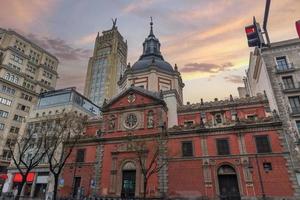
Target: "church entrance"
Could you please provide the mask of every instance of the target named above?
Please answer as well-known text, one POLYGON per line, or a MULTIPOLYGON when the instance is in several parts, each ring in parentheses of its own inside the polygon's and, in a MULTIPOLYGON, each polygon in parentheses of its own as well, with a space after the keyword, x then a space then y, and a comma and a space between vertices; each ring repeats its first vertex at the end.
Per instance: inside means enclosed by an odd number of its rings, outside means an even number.
POLYGON ((122 171, 122 182, 121 197, 124 198, 131 198, 135 196, 136 180, 136 172, 135 165, 131 162, 129 162, 125 164, 122 171))
POLYGON ((127 198, 131 198, 135 196, 135 187, 136 171, 134 170, 127 170, 123 171, 122 188, 121 196, 127 198))
POLYGON ((223 166, 221 166, 218 170, 218 178, 220 195, 220 199, 223 200, 239 200, 241 199, 240 196, 237 177, 235 170, 231 166, 225 165, 223 166))

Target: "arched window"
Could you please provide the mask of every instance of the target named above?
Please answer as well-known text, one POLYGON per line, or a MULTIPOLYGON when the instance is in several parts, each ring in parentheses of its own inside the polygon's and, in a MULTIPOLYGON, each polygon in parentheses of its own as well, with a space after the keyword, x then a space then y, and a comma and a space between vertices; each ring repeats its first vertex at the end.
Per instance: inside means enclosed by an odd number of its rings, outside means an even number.
POLYGON ((132 162, 130 161, 128 162, 124 165, 122 170, 136 170, 135 164, 132 162))
POLYGON ((228 165, 225 165, 221 166, 218 170, 218 175, 235 175, 236 173, 234 168, 228 165))
POLYGON ((154 128, 154 114, 152 110, 150 110, 147 115, 147 128, 154 128))

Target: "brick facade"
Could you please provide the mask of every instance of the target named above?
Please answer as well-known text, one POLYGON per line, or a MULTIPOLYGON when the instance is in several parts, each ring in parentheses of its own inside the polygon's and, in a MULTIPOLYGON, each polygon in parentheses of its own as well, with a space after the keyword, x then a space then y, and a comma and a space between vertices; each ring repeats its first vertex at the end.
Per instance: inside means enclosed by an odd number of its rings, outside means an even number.
POLYGON ((178 110, 178 125, 167 129, 167 109, 166 105, 159 95, 155 96, 147 91, 131 87, 103 107, 103 119, 91 121, 87 126, 85 136, 74 150, 62 174, 65 184, 60 190, 60 196, 68 196, 72 194, 74 189, 74 177, 81 177, 80 186, 86 196, 96 194, 102 196, 118 197, 122 195, 123 173, 127 165, 131 166, 130 170, 135 170, 135 181, 134 196, 143 197, 143 179, 140 166, 135 151, 130 145, 135 141, 143 141, 146 145, 146 165, 151 162, 157 142, 160 147, 159 156, 157 162, 164 162, 163 168, 157 173, 150 177, 146 193, 148 197, 158 197, 167 196, 171 198, 194 197, 208 197, 212 199, 219 197, 222 192, 220 186, 227 176, 237 184, 236 188, 243 199, 248 199, 261 196, 262 192, 259 176, 259 170, 266 196, 274 199, 285 198, 293 199, 294 193, 288 167, 289 154, 285 149, 282 137, 282 124, 276 117, 272 117, 265 111, 268 105, 264 96, 241 99, 233 99, 225 101, 218 101, 180 106, 178 110), (256 136, 267 136, 271 152, 257 153, 256 136), (229 146, 229 155, 218 155, 216 140, 227 139, 229 146), (126 126, 126 117, 133 112, 137 118, 137 123, 132 129, 126 126), (192 142, 192 155, 188 156, 183 155, 182 146, 184 142, 192 142), (85 158, 83 163, 76 163, 76 153, 78 149, 85 149, 85 158), (153 111, 154 125, 149 127, 148 111, 153 111), (217 124, 217 114, 221 114, 222 122, 217 124), (193 124, 185 124, 186 120, 193 121, 193 124), (247 119, 248 115, 256 117, 247 119))

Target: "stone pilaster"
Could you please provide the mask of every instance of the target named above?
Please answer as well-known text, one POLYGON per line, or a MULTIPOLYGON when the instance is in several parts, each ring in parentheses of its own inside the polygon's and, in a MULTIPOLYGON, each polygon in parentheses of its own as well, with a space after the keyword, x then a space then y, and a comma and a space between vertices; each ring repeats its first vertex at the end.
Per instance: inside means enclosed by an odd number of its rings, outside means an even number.
POLYGON ((158 172, 158 181, 159 179, 158 189, 161 197, 165 197, 163 196, 167 195, 168 189, 168 160, 167 151, 167 140, 163 140, 161 141, 160 142, 160 152, 159 161, 159 165, 163 165, 162 169, 158 172))
POLYGON ((93 189, 93 194, 96 195, 97 193, 101 193, 101 182, 102 170, 103 160, 104 150, 104 146, 103 144, 99 144, 97 147, 96 152, 96 157, 95 172, 95 187, 93 189))

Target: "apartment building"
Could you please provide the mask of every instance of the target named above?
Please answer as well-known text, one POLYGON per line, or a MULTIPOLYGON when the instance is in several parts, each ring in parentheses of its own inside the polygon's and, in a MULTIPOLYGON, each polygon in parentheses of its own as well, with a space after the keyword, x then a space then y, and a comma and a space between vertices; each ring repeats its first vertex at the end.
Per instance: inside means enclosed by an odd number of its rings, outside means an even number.
POLYGON ((58 78, 57 69, 59 62, 57 58, 25 37, 14 31, 0 28, 0 173, 6 171, 6 167, 9 165, 11 157, 8 147, 9 142, 13 144, 17 137, 22 131, 22 126, 33 107, 36 103, 39 94, 54 89, 58 78))
POLYGON ((244 79, 245 87, 245 94, 252 96, 254 96, 259 93, 265 93, 268 98, 272 111, 277 112, 283 123, 286 138, 289 142, 289 147, 294 159, 293 165, 297 173, 300 181, 300 164, 299 166, 300 152, 299 144, 300 138, 300 39, 297 38, 278 42, 271 43, 269 47, 255 48, 255 50, 250 53, 249 66, 244 79))

